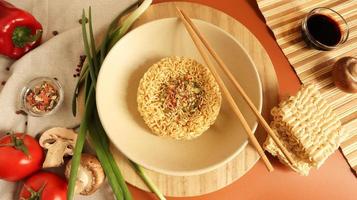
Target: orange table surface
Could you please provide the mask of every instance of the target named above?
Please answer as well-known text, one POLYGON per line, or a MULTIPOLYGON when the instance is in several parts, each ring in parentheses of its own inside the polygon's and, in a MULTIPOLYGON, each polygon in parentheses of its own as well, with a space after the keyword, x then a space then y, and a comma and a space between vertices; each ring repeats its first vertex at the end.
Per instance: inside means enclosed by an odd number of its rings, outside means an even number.
MULTIPOLYGON (((311 171, 309 176, 305 177, 293 172, 288 168, 279 163, 276 158, 269 157, 273 164, 275 171, 270 174, 266 169, 263 162, 260 159, 255 166, 247 173, 242 177, 230 185, 218 191, 203 196, 180 198, 168 197, 167 200, 261 200, 277 200, 281 199, 288 200, 357 200, 357 179, 351 171, 341 152, 336 151, 325 163, 320 169, 311 171)), ((279 83, 281 96, 292 95, 300 88, 300 83, 296 75, 276 42, 272 33, 266 25, 263 17, 259 10, 255 0, 190 0, 193 2, 207 5, 222 11, 233 17, 248 28, 258 39, 267 51, 275 68, 279 83)), ((131 186, 129 186, 135 200, 154 200, 156 196, 131 186)), ((168 0, 157 0, 153 3, 168 2, 168 0)))

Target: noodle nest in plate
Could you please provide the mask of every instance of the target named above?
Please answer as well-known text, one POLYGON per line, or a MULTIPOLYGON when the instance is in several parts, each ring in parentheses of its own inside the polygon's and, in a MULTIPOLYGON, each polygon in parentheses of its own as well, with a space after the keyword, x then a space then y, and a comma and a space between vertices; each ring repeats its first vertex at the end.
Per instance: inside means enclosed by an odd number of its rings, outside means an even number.
POLYGON ((215 121, 218 115, 221 105, 222 99, 218 84, 211 73, 208 68, 204 66, 192 59, 181 57, 166 57, 151 66, 140 81, 137 96, 138 110, 145 122, 155 135, 170 137, 179 140, 186 140, 195 138, 199 136, 211 126, 215 121))

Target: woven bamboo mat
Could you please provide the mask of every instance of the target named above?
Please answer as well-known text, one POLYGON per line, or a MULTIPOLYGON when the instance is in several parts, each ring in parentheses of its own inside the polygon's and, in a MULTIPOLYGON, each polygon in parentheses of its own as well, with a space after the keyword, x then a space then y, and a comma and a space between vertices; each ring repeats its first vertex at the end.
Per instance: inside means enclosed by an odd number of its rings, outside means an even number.
POLYGON ((357 94, 349 94, 342 92, 334 86, 331 76, 331 72, 332 66, 337 59, 346 56, 357 56, 357 0, 261 0, 257 0, 258 5, 265 19, 267 24, 274 34, 277 42, 297 74, 301 82, 304 84, 315 82, 318 86, 322 94, 332 106, 342 123, 345 137, 343 142, 340 147, 351 167, 357 172, 357 94), (347 21, 350 28, 350 34, 347 42, 341 47, 332 51, 320 51, 309 48, 301 38, 301 21, 309 11, 317 7, 326 7, 331 8, 340 13, 347 21))

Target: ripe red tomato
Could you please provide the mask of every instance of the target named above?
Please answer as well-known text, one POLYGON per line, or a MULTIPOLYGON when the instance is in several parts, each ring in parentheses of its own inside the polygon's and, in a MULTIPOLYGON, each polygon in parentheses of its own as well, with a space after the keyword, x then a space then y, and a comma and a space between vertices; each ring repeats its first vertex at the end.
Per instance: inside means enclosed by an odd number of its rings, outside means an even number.
POLYGON ((25 134, 18 133, 4 136, 5 137, 0 138, 0 179, 4 179, 8 181, 17 181, 22 179, 41 169, 44 156, 43 150, 39 144, 37 140, 30 136, 25 134))
POLYGON ((30 199, 53 200, 65 200, 67 199, 66 194, 67 196, 67 181, 63 178, 60 177, 53 173, 47 172, 38 172, 27 179, 24 183, 20 192, 19 198, 20 200, 25 199, 30 199))

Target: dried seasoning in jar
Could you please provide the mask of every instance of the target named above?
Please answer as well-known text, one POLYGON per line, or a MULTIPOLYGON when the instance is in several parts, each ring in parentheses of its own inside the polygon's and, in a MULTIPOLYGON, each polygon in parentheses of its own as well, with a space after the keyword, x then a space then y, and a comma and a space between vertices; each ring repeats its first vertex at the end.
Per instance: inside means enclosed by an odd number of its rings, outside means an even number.
POLYGON ((25 88, 22 95, 23 105, 24 111, 34 116, 38 116, 47 115, 54 112, 61 103, 63 98, 63 91, 60 84, 59 84, 58 80, 53 79, 49 78, 38 78, 31 81, 25 88))

